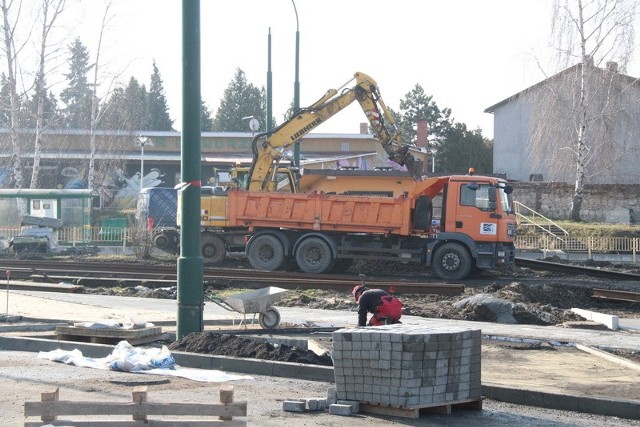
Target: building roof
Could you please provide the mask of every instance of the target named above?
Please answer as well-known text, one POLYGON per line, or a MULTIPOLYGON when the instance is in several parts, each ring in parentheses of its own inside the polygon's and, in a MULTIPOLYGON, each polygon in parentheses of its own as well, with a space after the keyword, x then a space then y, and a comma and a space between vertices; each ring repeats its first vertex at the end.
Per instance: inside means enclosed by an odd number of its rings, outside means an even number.
MULTIPOLYGON (((484 113, 494 113, 496 109, 517 99, 527 92, 542 86, 546 85, 549 81, 558 79, 565 75, 575 71, 582 67, 582 63, 578 63, 550 77, 527 88, 485 109, 484 113)), ((605 69, 597 67, 593 67, 594 71, 603 73, 608 72, 616 72, 621 79, 626 80, 630 84, 640 84, 639 79, 626 75, 618 73, 611 69, 605 69)), ((614 62, 609 64, 615 64, 614 62)))

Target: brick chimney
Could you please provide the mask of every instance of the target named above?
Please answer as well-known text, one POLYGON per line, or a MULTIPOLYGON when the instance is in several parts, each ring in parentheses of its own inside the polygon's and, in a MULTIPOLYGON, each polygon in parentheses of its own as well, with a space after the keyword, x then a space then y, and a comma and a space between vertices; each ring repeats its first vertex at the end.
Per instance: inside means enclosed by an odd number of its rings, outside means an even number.
POLYGON ((360 134, 368 134, 368 123, 363 122, 361 123, 360 124, 360 134))
POLYGON ((428 148, 428 138, 429 134, 428 121, 425 119, 421 119, 417 121, 417 128, 416 133, 417 131, 416 145, 417 147, 428 148))
POLYGON ((618 63, 616 62, 607 62, 606 65, 606 67, 609 72, 616 73, 618 72, 618 63))

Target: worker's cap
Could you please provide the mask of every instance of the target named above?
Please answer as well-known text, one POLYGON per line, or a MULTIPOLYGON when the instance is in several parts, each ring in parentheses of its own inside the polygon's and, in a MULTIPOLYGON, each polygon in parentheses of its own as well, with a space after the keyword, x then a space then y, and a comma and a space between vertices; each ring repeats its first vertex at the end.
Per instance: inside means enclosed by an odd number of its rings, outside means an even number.
POLYGON ((368 290, 368 288, 362 285, 358 285, 354 287, 352 291, 352 294, 356 302, 359 300, 361 294, 367 290, 368 290))

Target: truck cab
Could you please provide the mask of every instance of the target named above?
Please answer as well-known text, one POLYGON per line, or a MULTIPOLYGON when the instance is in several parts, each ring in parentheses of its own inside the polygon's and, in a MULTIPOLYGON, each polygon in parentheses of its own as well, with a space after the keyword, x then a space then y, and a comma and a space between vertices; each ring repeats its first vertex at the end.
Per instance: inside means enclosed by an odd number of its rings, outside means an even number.
POLYGON ((437 234, 435 240, 429 244, 427 263, 441 276, 457 280, 465 277, 476 268, 491 268, 512 264, 515 259, 515 249, 514 244, 517 226, 511 193, 513 189, 506 181, 491 177, 461 175, 450 177, 443 189, 441 203, 437 234))

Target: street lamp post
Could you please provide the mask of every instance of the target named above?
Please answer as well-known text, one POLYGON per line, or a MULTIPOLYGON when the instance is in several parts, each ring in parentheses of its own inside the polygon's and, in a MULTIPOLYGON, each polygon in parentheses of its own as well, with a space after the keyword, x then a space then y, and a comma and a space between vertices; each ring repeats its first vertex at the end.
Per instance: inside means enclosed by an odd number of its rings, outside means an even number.
MULTIPOLYGON (((295 71, 294 94, 294 102, 293 106, 294 114, 297 114, 297 112, 300 108, 300 93, 299 70, 299 51, 300 39, 299 24, 297 8, 294 0, 291 1, 293 5, 296 18, 296 35, 295 58, 295 71)), ((300 145, 297 140, 294 144, 294 167, 300 167, 300 145)))
POLYGON ((437 149, 433 148, 430 151, 432 159, 432 173, 435 173, 435 166, 437 149))
POLYGON ((428 143, 427 148, 428 151, 431 156, 431 172, 435 174, 435 165, 437 149, 438 145, 435 143, 438 141, 438 137, 434 135, 429 135, 427 138, 428 143))
POLYGON ((139 145, 141 149, 140 166, 140 184, 139 182, 140 192, 144 187, 143 183, 144 177, 144 147, 147 146, 153 147, 153 141, 147 137, 139 136, 137 139, 136 145, 139 145))
POLYGON ((260 123, 258 119, 253 116, 247 116, 242 118, 242 120, 249 120, 248 124, 253 136, 254 136, 256 131, 260 129, 260 123))

